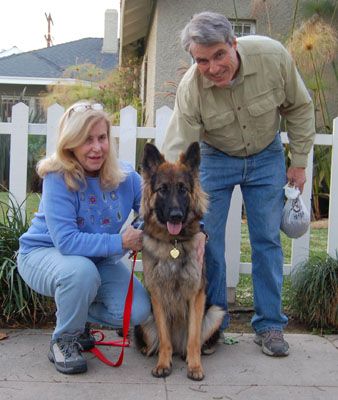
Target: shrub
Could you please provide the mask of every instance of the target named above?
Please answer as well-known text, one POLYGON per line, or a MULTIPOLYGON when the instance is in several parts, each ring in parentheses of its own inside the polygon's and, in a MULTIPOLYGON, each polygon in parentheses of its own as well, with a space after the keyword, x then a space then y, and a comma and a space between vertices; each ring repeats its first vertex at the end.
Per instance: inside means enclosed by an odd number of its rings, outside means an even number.
POLYGON ((318 329, 322 332, 326 330, 338 332, 338 259, 325 255, 313 257, 306 262, 302 263, 292 275, 292 291, 291 308, 295 316, 302 322, 306 323, 309 327, 318 329))
MULTIPOLYGON (((21 322, 35 325, 37 323, 51 317, 51 311, 54 307, 53 300, 42 296, 36 293, 26 285, 20 276, 17 269, 16 260, 19 244, 19 237, 29 228, 29 220, 24 214, 22 209, 25 202, 19 205, 7 190, 8 198, 8 202, 1 198, 0 201, 0 311, 1 309, 0 319, 10 324, 21 322)), ((6 191, 4 187, 1 188, 6 191)))

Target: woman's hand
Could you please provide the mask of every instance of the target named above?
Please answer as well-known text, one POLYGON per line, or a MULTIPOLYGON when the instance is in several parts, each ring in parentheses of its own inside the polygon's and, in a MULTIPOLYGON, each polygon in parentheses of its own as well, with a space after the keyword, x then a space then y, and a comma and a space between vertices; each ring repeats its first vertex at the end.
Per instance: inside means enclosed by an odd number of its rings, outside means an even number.
POLYGON ((122 248, 126 250, 138 251, 142 250, 143 246, 143 240, 142 242, 143 235, 143 231, 138 229, 134 229, 132 226, 128 226, 124 233, 122 235, 122 248))
POLYGON ((200 266, 201 271, 202 270, 204 261, 204 257, 206 240, 206 234, 202 232, 199 232, 197 235, 197 249, 196 247, 197 253, 197 260, 200 266))

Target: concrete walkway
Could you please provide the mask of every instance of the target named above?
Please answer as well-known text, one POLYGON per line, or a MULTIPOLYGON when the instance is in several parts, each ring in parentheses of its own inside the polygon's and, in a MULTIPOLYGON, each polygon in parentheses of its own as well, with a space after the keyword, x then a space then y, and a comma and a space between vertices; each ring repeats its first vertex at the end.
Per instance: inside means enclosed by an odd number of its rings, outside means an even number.
MULTIPOLYGON (((290 355, 285 358, 274 358, 263 355, 260 347, 253 343, 253 334, 228 334, 239 339, 239 343, 229 345, 223 344, 218 346, 216 353, 202 358, 206 378, 200 382, 195 382, 186 378, 186 364, 178 357, 174 357, 172 373, 168 378, 153 378, 150 371, 155 363, 155 358, 145 358, 132 346, 126 349, 123 365, 117 369, 107 366, 90 353, 85 354, 88 364, 88 373, 76 375, 64 375, 56 372, 54 365, 48 361, 47 356, 51 332, 46 330, 1 330, 0 334, 7 334, 8 338, 0 340, 0 400, 66 400, 70 399, 89 400, 104 399, 135 400, 192 400, 207 399, 216 400, 237 399, 263 400, 267 399, 300 400, 338 400, 338 335, 323 337, 300 334, 286 334, 285 336, 290 345, 290 355)), ((115 363, 120 353, 120 348, 99 346, 103 353, 115 363)), ((117 339, 115 331, 104 331, 107 340, 117 339)))

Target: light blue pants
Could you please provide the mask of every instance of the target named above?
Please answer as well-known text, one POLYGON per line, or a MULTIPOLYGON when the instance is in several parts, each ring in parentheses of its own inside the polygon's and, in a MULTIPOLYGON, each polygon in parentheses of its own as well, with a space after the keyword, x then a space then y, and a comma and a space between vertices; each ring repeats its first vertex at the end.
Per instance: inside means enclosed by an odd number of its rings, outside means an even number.
MULTIPOLYGON (((259 153, 248 157, 232 157, 204 143, 201 144, 201 159, 200 172, 202 187, 209 196, 209 212, 204 215, 205 229, 210 238, 206 248, 206 256, 208 287, 208 299, 211 304, 217 304, 227 310, 228 306, 227 302, 225 252, 225 229, 232 193, 235 185, 240 185, 245 205, 252 251, 252 274, 254 293, 254 302, 255 314, 252 320, 252 327, 256 332, 261 333, 273 329, 282 331, 287 322, 287 318, 281 311, 281 295, 283 279, 283 253, 280 241, 280 227, 284 202, 284 194, 283 187, 286 183, 286 172, 283 147, 279 133, 276 138, 266 149, 259 153)), ((228 313, 223 321, 222 328, 226 328, 229 323, 228 313)))
MULTIPOLYGON (((21 276, 30 288, 42 295, 54 297, 57 309, 56 316, 56 327, 53 333, 53 340, 65 333, 74 334, 78 332, 83 332, 86 322, 94 323, 115 328, 123 327, 123 319, 124 307, 130 279, 131 271, 120 261, 116 261, 114 257, 103 259, 96 263, 85 257, 81 256, 63 255, 55 248, 45 248, 35 250, 27 254, 18 254, 18 270, 21 276)), ((144 321, 150 312, 150 301, 147 293, 140 281, 134 276, 133 287, 133 301, 130 325, 137 325, 144 321)))

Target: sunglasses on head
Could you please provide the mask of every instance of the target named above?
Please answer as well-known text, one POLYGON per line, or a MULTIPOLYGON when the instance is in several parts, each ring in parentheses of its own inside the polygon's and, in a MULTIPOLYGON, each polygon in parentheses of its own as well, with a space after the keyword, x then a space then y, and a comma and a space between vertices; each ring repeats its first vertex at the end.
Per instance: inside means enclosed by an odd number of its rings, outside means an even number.
POLYGON ((96 104, 91 104, 81 105, 81 104, 73 106, 70 110, 69 114, 70 116, 73 112, 77 112, 82 113, 90 109, 93 110, 102 110, 104 109, 104 105, 99 103, 94 103, 96 104))

